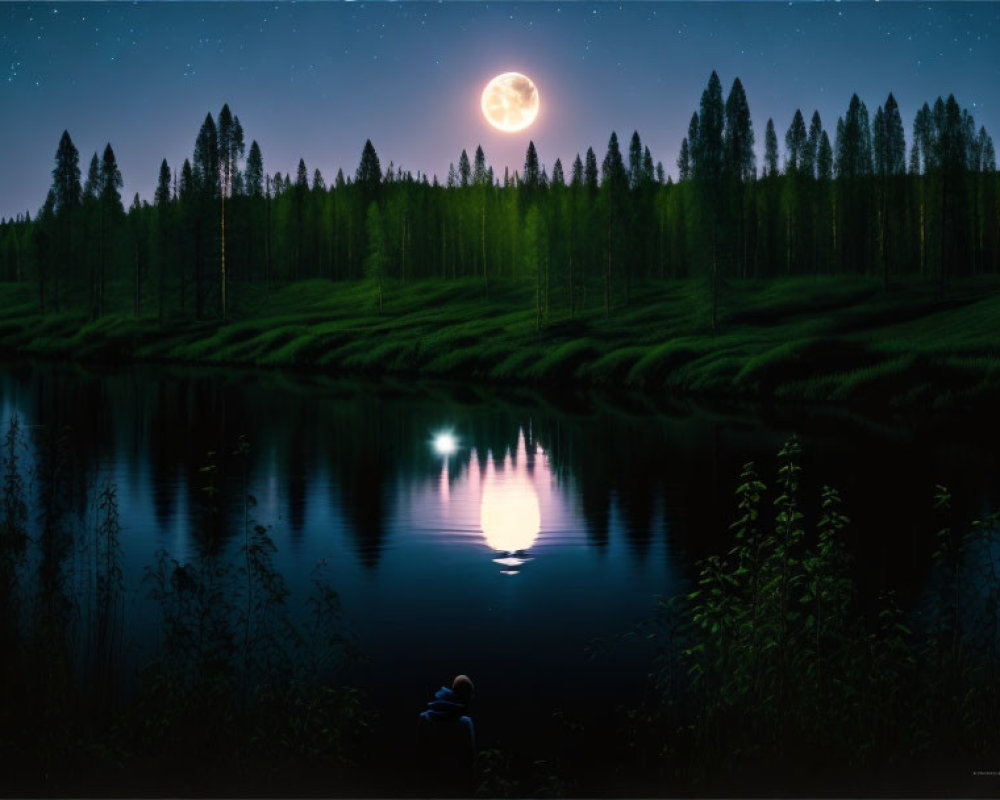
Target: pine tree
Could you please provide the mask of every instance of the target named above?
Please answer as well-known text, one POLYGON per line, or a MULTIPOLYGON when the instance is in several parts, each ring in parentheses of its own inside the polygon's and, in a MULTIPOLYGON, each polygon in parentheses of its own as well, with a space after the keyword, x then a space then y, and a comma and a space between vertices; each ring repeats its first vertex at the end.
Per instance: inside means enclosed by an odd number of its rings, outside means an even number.
POLYGON ((596 156, 591 146, 587 148, 585 157, 584 174, 584 186, 591 195, 596 194, 598 187, 598 172, 596 156))
POLYGON ((158 177, 158 182, 154 197, 154 202, 157 207, 167 206, 170 201, 170 192, 171 172, 167 160, 164 158, 161 162, 158 177))
POLYGON ((871 133, 867 109, 855 93, 851 98, 846 115, 838 121, 835 149, 835 169, 838 180, 837 193, 840 199, 842 226, 841 247, 842 269, 852 265, 856 270, 863 269, 870 261, 870 231, 871 227, 869 177, 872 173, 871 133))
POLYGON ((792 122, 785 136, 786 150, 786 172, 798 174, 800 167, 807 141, 807 132, 801 110, 796 109, 792 122))
POLYGON ((218 136, 216 125, 210 112, 203 123, 196 140, 192 166, 194 177, 199 191, 208 198, 214 198, 219 190, 219 161, 218 136))
POLYGON ((170 254, 175 251, 169 234, 171 207, 171 172, 166 158, 161 161, 155 198, 156 218, 156 240, 154 252, 158 263, 158 319, 162 325, 165 316, 167 266, 171 261, 170 254))
POLYGON ((690 179, 692 174, 690 153, 688 139, 685 137, 682 141, 678 158, 676 163, 678 168, 680 181, 686 181, 690 179))
POLYGON ((847 114, 843 119, 842 130, 838 124, 837 150, 835 162, 838 176, 847 177, 860 177, 872 174, 871 141, 870 127, 867 109, 855 93, 851 98, 847 114))
POLYGON ((551 182, 553 188, 558 187, 565 187, 565 179, 561 160, 557 158, 553 167, 553 172, 551 182))
POLYGON ((58 214, 65 208, 71 209, 80 205, 81 197, 79 154, 68 132, 64 130, 59 142, 56 154, 56 165, 52 172, 53 213, 58 214))
POLYGON ((652 184, 656 181, 656 174, 652 156, 648 146, 644 147, 641 175, 641 185, 648 186, 652 184))
POLYGON ((811 178, 816 178, 816 166, 820 142, 823 132, 821 119, 818 110, 813 113, 810 124, 808 138, 802 156, 800 167, 801 174, 811 178))
POLYGON ((689 122, 687 138, 691 161, 692 178, 694 174, 695 165, 694 162, 698 155, 698 151, 700 134, 700 122, 698 112, 694 112, 689 122))
POLYGON ((724 142, 725 114, 721 84, 717 74, 714 70, 701 98, 697 122, 693 119, 689 131, 689 141, 694 142, 693 153, 693 173, 698 189, 702 223, 707 229, 704 234, 710 239, 709 264, 711 303, 711 322, 713 331, 719 331, 719 310, 722 276, 719 241, 720 214, 724 204, 725 151, 724 142))
POLYGON ((540 168, 536 149, 533 141, 529 140, 529 144, 526 151, 524 166, 521 185, 524 191, 531 195, 540 187, 540 168))
POLYGON ((370 140, 366 140, 360 162, 356 172, 355 182, 370 192, 374 192, 378 187, 382 178, 379 160, 374 148, 370 140))
POLYGON ((879 246, 879 255, 882 266, 884 290, 888 291, 893 231, 897 226, 894 218, 898 216, 899 197, 897 176, 905 174, 905 145, 902 122, 895 99, 890 92, 884 107, 878 107, 872 123, 872 145, 878 202, 877 223, 879 246))
POLYGON ((221 310, 223 322, 227 320, 227 281, 226 258, 226 199, 234 193, 233 188, 239 173, 238 163, 244 152, 244 141, 242 128, 238 117, 234 118, 226 103, 219 113, 217 134, 218 138, 218 153, 221 169, 219 177, 220 183, 220 269, 221 295, 221 310))
POLYGON ((196 139, 192 167, 194 183, 197 196, 197 207, 194 214, 195 281, 195 319, 202 319, 204 306, 203 265, 206 259, 209 242, 208 232, 211 228, 208 219, 219 191, 219 159, 217 130, 212 114, 207 114, 196 139))
POLYGON ((263 193, 263 182, 264 170, 261 150, 256 140, 252 140, 246 164, 245 179, 246 193, 252 197, 260 197, 263 193))
MULTIPOLYGON (((824 211, 829 204, 830 191, 829 186, 833 179, 833 150, 827 133, 825 129, 821 134, 816 160, 816 174, 820 187, 820 195, 823 199, 824 211)), ((829 225, 825 225, 826 213, 818 221, 818 225, 822 233, 818 240, 830 243, 820 249, 820 257, 827 263, 829 259, 829 253, 835 252, 837 248, 836 235, 836 223, 835 208, 831 206, 829 216, 829 225), (827 239, 827 231, 829 231, 829 239, 827 239)))
POLYGON ((571 186, 575 189, 580 189, 583 185, 583 164, 580 155, 577 154, 572 166, 571 177, 571 186))
POLYGON ((136 192, 129 210, 128 219, 132 249, 134 284, 133 315, 137 318, 141 313, 143 275, 141 251, 145 238, 143 207, 138 192, 136 192))
POLYGON ((752 180, 756 174, 753 127, 746 95, 739 77, 735 78, 725 105, 725 118, 724 141, 726 168, 729 174, 733 176, 741 183, 752 180))
POLYGON ((99 199, 101 224, 99 230, 99 269, 97 279, 95 303, 95 315, 99 317, 104 313, 108 263, 117 227, 124 214, 120 191, 123 186, 123 181, 111 144, 107 143, 103 154, 100 173, 100 192, 99 199))
POLYGON ((629 187, 633 190, 637 189, 641 185, 642 179, 642 147, 640 138, 638 132, 634 131, 630 141, 628 163, 628 170, 627 174, 629 187))
POLYGON ((756 165, 754 149, 754 136, 749 107, 741 80, 737 77, 733 82, 725 107, 724 147, 725 151, 725 171, 733 186, 732 200, 736 208, 736 256, 737 270, 740 277, 746 277, 749 256, 748 247, 748 237, 745 222, 744 203, 746 184, 756 177, 756 165))
POLYGON ((605 273, 605 314, 610 315, 613 272, 616 248, 621 246, 617 240, 619 233, 618 228, 629 183, 628 175, 622 158, 616 133, 612 131, 605 157, 602 164, 601 183, 601 191, 606 206, 607 220, 607 267, 605 273))
POLYGON ((763 172, 764 176, 776 176, 779 171, 779 164, 778 143, 775 129, 773 119, 769 118, 766 125, 765 136, 765 144, 764 167, 763 172))
POLYGON ((887 174, 897 176, 906 174, 906 153, 904 129, 903 123, 899 112, 898 105, 892 93, 890 93, 885 103, 885 129, 887 144, 887 174))
POLYGON ((84 182, 83 187, 83 197, 85 201, 90 200, 95 201, 99 198, 101 189, 101 173, 100 160, 96 151, 95 151, 92 156, 88 169, 87 177, 84 182))
POLYGON ((481 145, 477 145, 476 151, 474 157, 473 182, 477 185, 483 185, 492 183, 487 170, 484 152, 481 145))
POLYGON ((471 165, 466 150, 464 149, 460 153, 458 170, 459 172, 459 183, 462 188, 468 187, 470 185, 471 177, 471 165))

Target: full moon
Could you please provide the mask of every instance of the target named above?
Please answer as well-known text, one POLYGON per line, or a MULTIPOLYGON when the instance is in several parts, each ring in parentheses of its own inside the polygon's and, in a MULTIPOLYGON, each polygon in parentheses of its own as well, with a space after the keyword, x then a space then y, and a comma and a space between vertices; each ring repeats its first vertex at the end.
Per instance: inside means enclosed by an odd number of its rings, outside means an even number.
POLYGON ((484 88, 481 98, 481 107, 486 120, 497 129, 507 132, 515 132, 527 128, 536 118, 539 108, 539 94, 537 88, 531 79, 519 72, 507 72, 494 77, 484 88))

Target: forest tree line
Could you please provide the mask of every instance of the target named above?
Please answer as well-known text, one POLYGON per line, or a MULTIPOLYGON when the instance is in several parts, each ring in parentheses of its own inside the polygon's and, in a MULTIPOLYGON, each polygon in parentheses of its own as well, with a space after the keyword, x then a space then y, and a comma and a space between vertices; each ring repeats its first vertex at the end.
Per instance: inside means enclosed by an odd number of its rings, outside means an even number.
POLYGON ((471 159, 464 149, 443 180, 382 163, 369 139, 353 176, 339 171, 330 183, 300 160, 295 175, 266 172, 260 146, 246 140, 238 117, 225 104, 215 119, 208 113, 196 137, 192 157, 177 168, 162 160, 152 204, 135 195, 126 209, 121 196, 122 178, 111 144, 92 156, 84 179, 78 150, 64 131, 56 152, 52 186, 39 213, 0 222, 0 280, 34 282, 41 313, 86 307, 93 318, 122 307, 122 293, 109 294, 108 283, 129 286, 131 310, 166 317, 227 318, 233 287, 251 282, 269 285, 313 278, 374 281, 380 311, 387 286, 416 278, 478 278, 487 294, 493 281, 524 282, 534 287, 539 320, 632 303, 635 287, 659 278, 702 278, 711 290, 713 329, 719 324, 719 299, 730 280, 819 273, 878 275, 887 290, 901 278, 933 280, 941 297, 954 277, 1000 271, 1000 187, 992 138, 952 96, 922 105, 913 120, 908 147, 897 102, 891 93, 872 115, 855 94, 830 134, 819 115, 794 111, 779 154, 779 133, 772 118, 765 123, 763 164, 757 167, 754 129, 744 88, 737 77, 726 95, 713 71, 680 148, 675 183, 634 132, 626 146, 612 133, 601 162, 592 147, 566 167, 558 158, 548 170, 530 141, 522 170, 495 175, 479 146, 471 159))

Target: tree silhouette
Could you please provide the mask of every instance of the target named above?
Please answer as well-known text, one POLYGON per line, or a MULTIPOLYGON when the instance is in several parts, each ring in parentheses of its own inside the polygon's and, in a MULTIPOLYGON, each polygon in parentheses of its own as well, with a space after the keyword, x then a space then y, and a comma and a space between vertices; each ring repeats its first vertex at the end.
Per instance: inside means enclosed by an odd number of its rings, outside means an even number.
POLYGON ((618 231, 616 230, 620 223, 628 185, 628 177, 621 154, 616 133, 612 132, 609 141, 607 151, 602 164, 601 182, 601 192, 607 224, 607 237, 606 241, 607 255, 604 292, 605 315, 609 315, 611 307, 613 272, 615 260, 618 231))
POLYGON ((689 127, 689 141, 694 143, 693 152, 693 171, 700 202, 700 218, 702 222, 704 236, 710 243, 708 253, 711 302, 711 328, 716 333, 719 328, 719 307, 722 277, 720 261, 720 225, 724 224, 723 217, 725 174, 724 123, 724 108, 721 85, 717 73, 713 71, 701 98, 699 112, 689 127))

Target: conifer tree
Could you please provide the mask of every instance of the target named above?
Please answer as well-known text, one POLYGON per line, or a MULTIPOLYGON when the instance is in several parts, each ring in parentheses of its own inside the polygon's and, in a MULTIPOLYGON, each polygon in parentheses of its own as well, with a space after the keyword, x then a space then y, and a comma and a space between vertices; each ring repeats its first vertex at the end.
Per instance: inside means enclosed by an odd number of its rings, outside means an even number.
POLYGON ((370 140, 366 140, 359 165, 357 169, 355 181, 369 192, 377 190, 382 178, 379 160, 374 148, 370 140))
POLYGON ((260 197, 263 193, 263 182, 264 170, 261 150, 256 140, 252 140, 246 164, 245 179, 245 188, 248 195, 252 197, 260 197))
POLYGON ((492 183, 490 179, 487 171, 484 152, 481 145, 477 145, 476 151, 474 157, 473 182, 477 185, 482 185, 492 183))
POLYGON ((194 223, 195 275, 195 315, 197 320, 203 318, 204 302, 204 286, 203 265, 209 253, 209 233, 211 229, 209 220, 219 191, 219 167, 218 134, 214 119, 209 112, 203 122, 196 139, 192 167, 192 171, 197 199, 193 219, 194 223))
POLYGON ((536 149, 533 140, 529 140, 529 143, 526 152, 521 184, 521 188, 530 195, 534 193, 540 186, 540 168, 536 149))
POLYGON ((243 131, 238 117, 234 118, 226 102, 219 113, 217 134, 218 138, 218 155, 221 169, 219 177, 220 185, 220 269, 221 295, 221 314, 224 322, 227 318, 227 280, 226 257, 226 199, 234 193, 233 189, 239 174, 238 161, 243 157, 244 149, 243 131))
POLYGON ((648 146, 645 146, 643 153, 641 176, 641 185, 648 186, 656 181, 656 174, 652 156, 648 146))
POLYGON ((64 130, 58 145, 56 155, 56 165, 52 172, 53 181, 52 188, 53 197, 52 212, 57 215, 64 209, 71 209, 79 206, 81 199, 81 174, 79 164, 79 153, 68 132, 64 130))
POLYGON ((551 182, 552 187, 565 187, 565 179, 561 160, 557 158, 553 167, 553 172, 551 182))
POLYGON ((807 132, 801 110, 796 109, 792 122, 785 136, 786 152, 786 172, 793 173, 798 173, 800 168, 807 142, 807 132))
POLYGON ((464 148, 460 154, 458 167, 459 177, 459 185, 463 188, 470 186, 471 176, 471 165, 466 151, 464 148))
POLYGON ((619 233, 618 229, 628 186, 628 175, 622 158, 616 133, 612 131, 605 157, 602 164, 601 183, 602 196, 606 207, 607 227, 607 258, 605 276, 605 314, 610 315, 613 268, 615 260, 616 248, 621 246, 617 240, 619 233))
POLYGON ((115 154, 109 142, 103 151, 100 173, 99 217, 101 221, 99 232, 99 256, 95 303, 95 314, 98 318, 104 313, 108 264, 118 224, 124 215, 124 211, 119 190, 123 187, 123 179, 117 164, 115 154))
POLYGON ((162 325, 165 316, 167 266, 171 261, 171 256, 174 251, 173 243, 170 236, 171 172, 166 158, 161 161, 154 203, 155 207, 156 238, 154 251, 157 262, 158 284, 158 319, 162 325))
POLYGON ((585 157, 584 174, 584 185, 591 195, 596 194, 598 187, 598 172, 596 156, 591 146, 587 148, 585 157))
POLYGON ((764 176, 776 176, 779 171, 779 165, 778 142, 774 125, 773 119, 769 118, 766 125, 765 136, 765 144, 764 167, 763 172, 764 176))
POLYGON ((676 163, 678 168, 680 181, 686 181, 690 179, 692 174, 691 167, 691 161, 688 140, 685 136, 681 143, 679 155, 676 163))
POLYGON ((87 176, 83 185, 83 199, 95 201, 99 198, 101 190, 101 173, 100 160, 96 151, 95 151, 89 164, 87 176))
POLYGON ((637 189, 640 185, 642 180, 642 146, 638 131, 634 131, 630 140, 628 162, 628 171, 627 175, 629 188, 633 190, 637 189))
POLYGON ((689 141, 694 142, 693 172, 698 191, 700 214, 705 236, 710 242, 708 258, 711 304, 711 323, 713 331, 719 331, 719 308, 722 276, 719 241, 720 214, 724 204, 724 186, 725 164, 724 130, 725 114, 721 84, 717 74, 714 70, 701 97, 699 112, 689 128, 689 141))
POLYGON ((736 230, 736 256, 737 272, 740 277, 746 277, 749 254, 748 237, 745 223, 744 200, 747 183, 756 177, 756 168, 753 127, 745 91, 738 76, 733 83, 725 105, 724 149, 726 174, 733 187, 732 200, 735 206, 736 230))
POLYGON ((821 119, 818 110, 814 110, 810 124, 808 138, 802 154, 800 168, 800 172, 804 175, 810 178, 816 178, 816 164, 818 156, 818 152, 823 131, 821 119))

